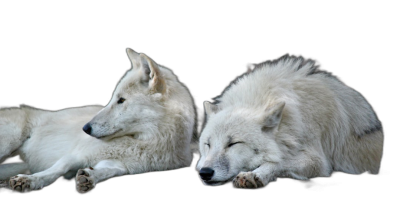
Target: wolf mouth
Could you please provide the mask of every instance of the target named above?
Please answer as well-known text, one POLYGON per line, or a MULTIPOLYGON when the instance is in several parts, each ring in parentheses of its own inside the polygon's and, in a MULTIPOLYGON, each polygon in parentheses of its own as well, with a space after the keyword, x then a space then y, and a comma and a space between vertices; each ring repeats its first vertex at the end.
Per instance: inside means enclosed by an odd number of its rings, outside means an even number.
POLYGON ((120 129, 118 130, 115 132, 111 134, 101 136, 97 137, 94 137, 101 140, 110 140, 116 137, 112 137, 123 129, 120 129))
POLYGON ((222 185, 233 180, 234 177, 232 177, 228 179, 223 181, 210 181, 202 180, 204 184, 211 186, 215 186, 222 185))
POLYGON ((227 182, 228 181, 207 181, 203 180, 203 184, 204 183, 207 185, 214 186, 221 185, 227 182))

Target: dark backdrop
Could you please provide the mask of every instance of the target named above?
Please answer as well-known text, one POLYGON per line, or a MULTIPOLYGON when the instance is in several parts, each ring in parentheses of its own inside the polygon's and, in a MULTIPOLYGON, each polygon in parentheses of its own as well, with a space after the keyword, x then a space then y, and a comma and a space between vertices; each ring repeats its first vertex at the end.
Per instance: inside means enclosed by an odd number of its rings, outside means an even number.
MULTIPOLYGON (((72 213, 76 210, 108 214, 125 213, 127 208, 139 213, 146 208, 154 211, 146 212, 149 218, 157 214, 207 218, 217 213, 240 213, 255 217, 257 212, 266 217, 281 208, 280 214, 287 215, 295 209, 303 210, 308 216, 316 210, 325 210, 325 216, 351 209, 356 213, 389 213, 392 209, 390 200, 397 200, 398 182, 394 180, 398 172, 398 144, 395 140, 398 122, 397 111, 398 88, 397 84, 399 49, 395 30, 399 26, 387 5, 378 6, 368 5, 340 8, 330 11, 330 7, 322 7, 303 12, 295 7, 272 15, 276 8, 256 5, 240 6, 234 9, 226 7, 180 5, 187 10, 154 11, 152 7, 128 7, 129 11, 100 10, 92 6, 83 10, 79 7, 54 7, 51 11, 43 9, 4 7, 1 24, 1 50, 0 107, 14 107, 23 104, 49 110, 88 105, 107 105, 119 80, 131 66, 125 51, 128 47, 140 53, 144 53, 160 64, 171 69, 189 89, 195 101, 200 131, 204 120, 203 102, 217 97, 231 81, 245 72, 248 64, 254 64, 277 59, 284 55, 293 55, 315 60, 320 69, 331 73, 364 95, 375 111, 382 124, 384 132, 384 152, 380 174, 376 176, 366 175, 356 176, 336 174, 331 178, 317 178, 307 184, 281 178, 264 189, 244 191, 233 189, 229 186, 208 188, 201 184, 194 169, 198 157, 194 158, 192 167, 175 171, 114 178, 97 185, 95 190, 80 196, 75 190, 75 181, 61 179, 41 191, 18 195, 0 189, 0 197, 13 207, 65 210, 65 213, 72 213)), ((39 215, 44 211, 32 211, 39 215)))

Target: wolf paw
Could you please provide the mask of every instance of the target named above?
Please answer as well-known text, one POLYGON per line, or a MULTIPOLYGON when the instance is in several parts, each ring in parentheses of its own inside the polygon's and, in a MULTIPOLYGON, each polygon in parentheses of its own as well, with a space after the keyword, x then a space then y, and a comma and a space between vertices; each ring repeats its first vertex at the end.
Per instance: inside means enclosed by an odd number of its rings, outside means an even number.
POLYGON ((251 172, 241 172, 235 177, 233 181, 233 185, 238 188, 259 188, 264 186, 264 185, 261 180, 255 173, 251 172))
POLYGON ((9 185, 12 190, 22 192, 29 190, 30 190, 31 181, 28 177, 27 175, 16 175, 18 176, 11 177, 9 181, 9 185))
POLYGON ((81 193, 85 193, 89 191, 95 187, 95 183, 94 178, 90 176, 90 174, 87 170, 83 169, 79 169, 76 175, 76 187, 77 191, 81 193))

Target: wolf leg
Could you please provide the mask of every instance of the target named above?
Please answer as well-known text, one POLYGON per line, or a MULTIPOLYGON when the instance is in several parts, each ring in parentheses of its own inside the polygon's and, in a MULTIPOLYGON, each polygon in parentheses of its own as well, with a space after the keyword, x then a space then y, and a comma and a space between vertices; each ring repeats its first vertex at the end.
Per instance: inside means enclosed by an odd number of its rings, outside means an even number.
POLYGON ((0 163, 4 161, 8 157, 22 145, 24 141, 28 138, 29 134, 28 128, 26 126, 27 120, 27 116, 24 110, 17 108, 7 108, 5 109, 0 109, 0 163))
POLYGON ((26 173, 29 169, 29 168, 28 164, 24 163, 9 163, 5 164, 1 164, 0 167, 0 188, 9 186, 9 181, 11 177, 17 174, 22 173, 26 173))
POLYGON ((306 180, 313 177, 322 176, 328 176, 331 174, 332 170, 328 168, 327 162, 322 160, 321 157, 315 156, 310 156, 309 154, 303 153, 295 158, 283 160, 281 163, 272 163, 268 162, 262 165, 256 169, 252 171, 248 172, 241 172, 234 178, 233 183, 235 187, 242 188, 258 188, 267 185, 270 181, 275 181, 277 177, 290 177, 296 179, 302 180, 306 180))
POLYGON ((8 183, 10 177, 11 177, 18 174, 25 173, 29 170, 29 168, 28 164, 24 163, 7 163, 9 164, 4 164, 0 165, 0 181, 6 181, 4 182, 8 183))
POLYGON ((117 160, 102 160, 92 168, 87 168, 78 170, 76 177, 76 185, 77 191, 81 193, 85 193, 89 191, 95 187, 96 183, 107 179, 112 177, 117 176, 123 175, 128 173, 127 169, 123 163, 117 160))
POLYGON ((35 190, 40 189, 52 183, 58 179, 58 178, 66 173, 70 170, 76 170, 83 166, 82 162, 77 158, 73 156, 64 156, 48 169, 31 175, 20 174, 16 176, 10 178, 9 185, 11 189, 22 192, 28 190, 35 190))

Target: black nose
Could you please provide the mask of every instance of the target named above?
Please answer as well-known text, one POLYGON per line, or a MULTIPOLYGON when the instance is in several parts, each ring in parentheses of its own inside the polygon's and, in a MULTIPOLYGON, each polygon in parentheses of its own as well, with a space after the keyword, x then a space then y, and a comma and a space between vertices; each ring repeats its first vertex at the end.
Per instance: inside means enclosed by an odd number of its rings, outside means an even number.
POLYGON ((212 177, 214 173, 214 170, 208 167, 207 167, 200 169, 199 174, 202 179, 206 181, 210 180, 212 177))
POLYGON ((92 131, 92 128, 90 124, 88 122, 85 126, 84 124, 83 130, 84 132, 90 135, 92 131))

